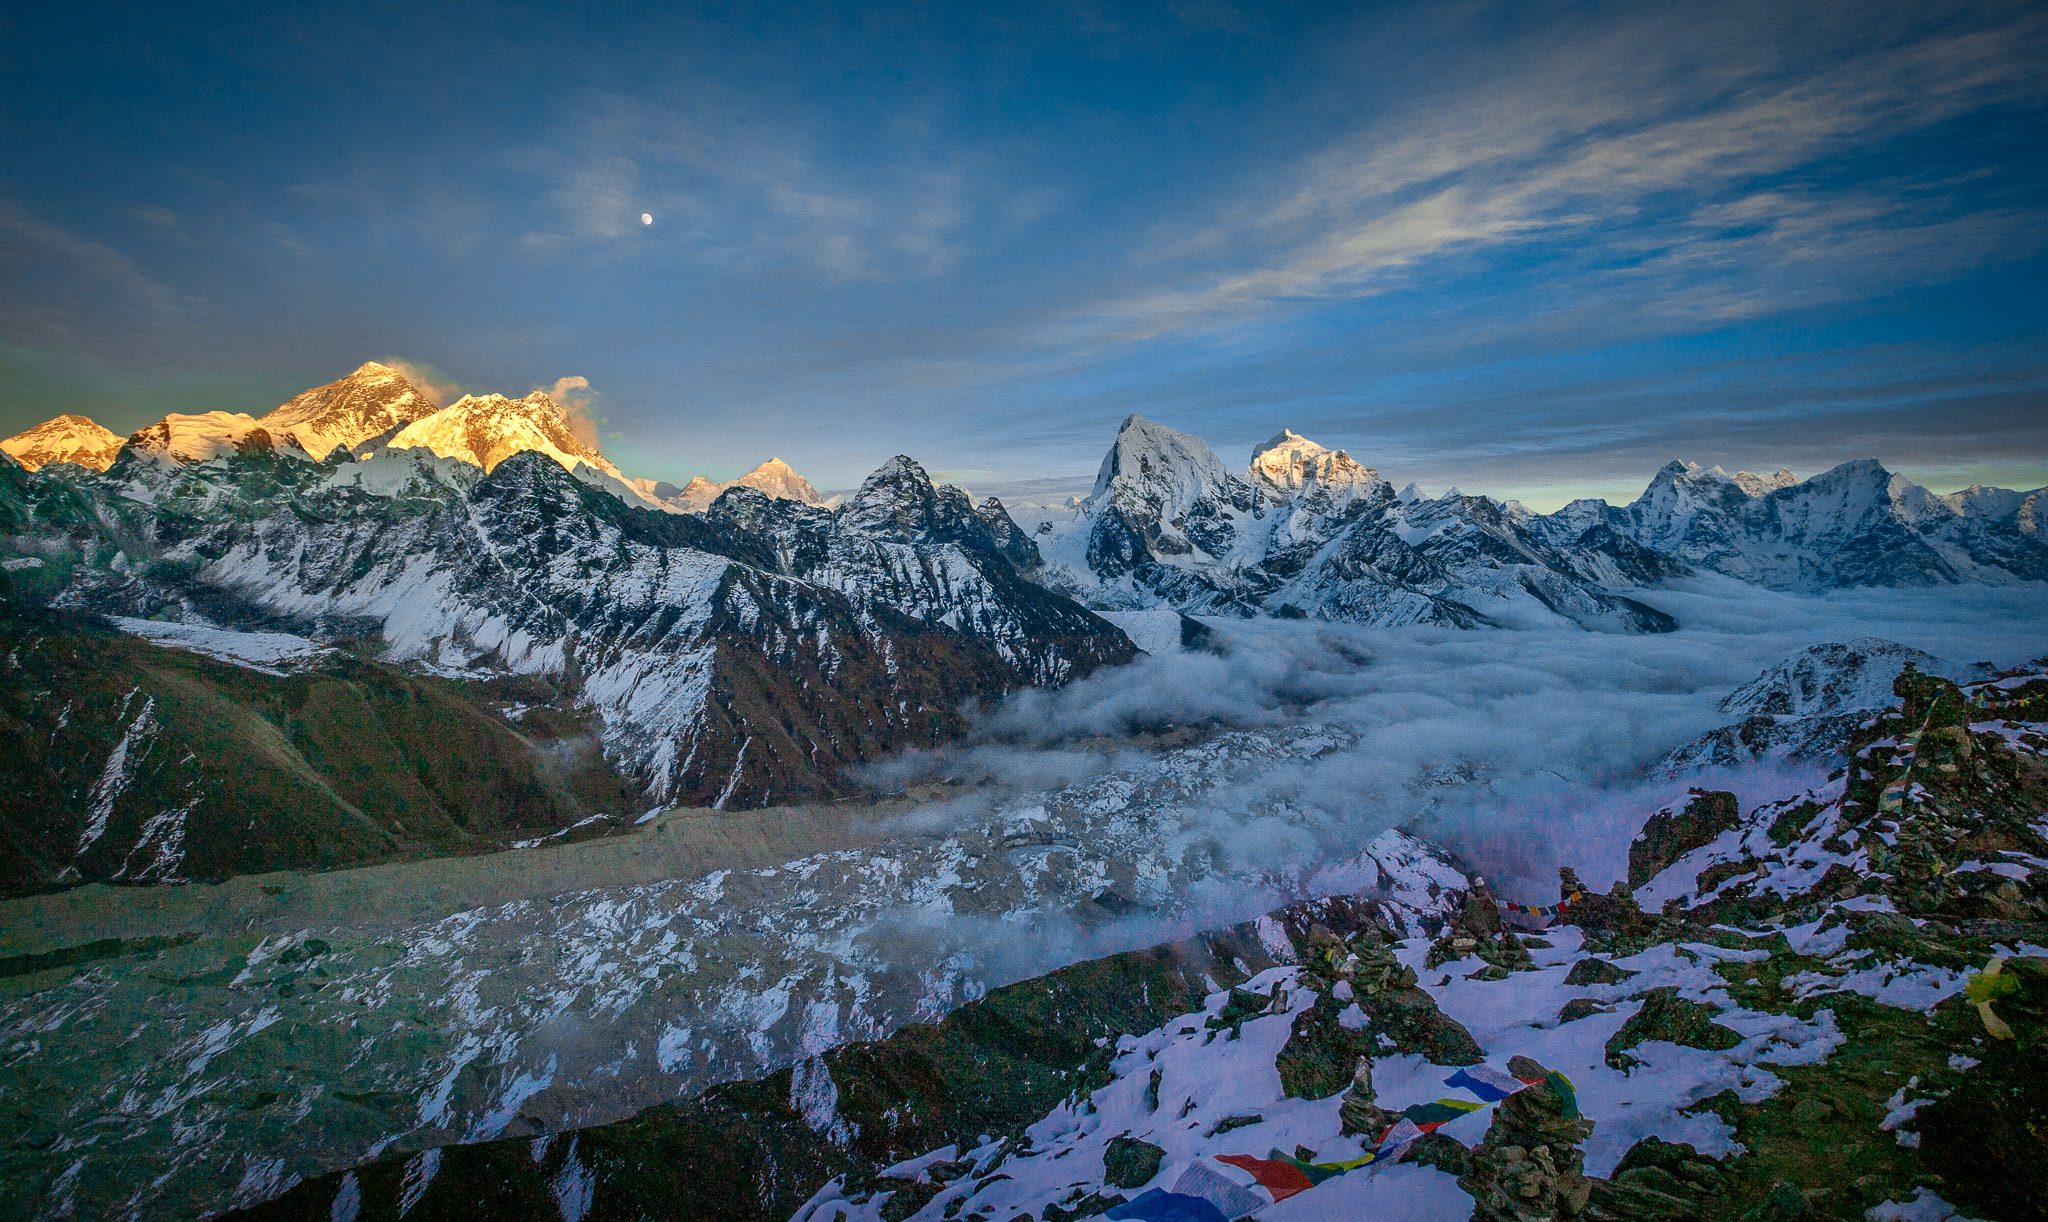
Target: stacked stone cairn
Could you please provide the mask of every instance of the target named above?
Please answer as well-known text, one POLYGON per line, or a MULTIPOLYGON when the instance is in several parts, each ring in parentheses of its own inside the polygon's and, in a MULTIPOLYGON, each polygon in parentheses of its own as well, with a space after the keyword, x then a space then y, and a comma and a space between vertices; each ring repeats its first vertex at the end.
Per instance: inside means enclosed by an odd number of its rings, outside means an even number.
POLYGON ((1489 980, 1503 979, 1512 972, 1536 970, 1528 951, 1514 932, 1503 927, 1498 903, 1482 877, 1474 877, 1458 911, 1443 934, 1431 946, 1424 965, 1432 969, 1459 958, 1476 955, 1488 965, 1477 974, 1479 978, 1489 980))
POLYGON ((1584 1154, 1580 1146, 1593 1132, 1594 1123, 1580 1115, 1574 1093, 1562 1078, 1528 1057, 1516 1056, 1509 1061, 1508 1072, 1521 1079, 1540 1078, 1543 1082, 1512 1095, 1498 1105, 1484 1141, 1471 1152, 1469 1167, 1458 1184, 1475 1199, 1473 1222, 1552 1222, 1556 1219, 1578 1217, 1584 1212, 1593 1187, 1583 1172, 1584 1154))

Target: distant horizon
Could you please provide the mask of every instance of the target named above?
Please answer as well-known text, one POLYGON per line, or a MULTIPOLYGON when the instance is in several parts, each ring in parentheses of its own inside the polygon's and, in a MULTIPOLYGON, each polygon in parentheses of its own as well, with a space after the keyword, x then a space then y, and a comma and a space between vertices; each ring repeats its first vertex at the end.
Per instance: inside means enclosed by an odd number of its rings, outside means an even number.
POLYGON ((0 436, 70 411, 131 431, 168 411, 261 411, 374 355, 400 358, 438 384, 507 391, 577 383, 613 462, 653 479, 731 476, 774 451, 823 487, 845 488, 897 451, 978 488, 1071 489, 1133 410, 1206 438, 1231 461, 1282 424, 1422 486, 1502 490, 1534 505, 1617 491, 1676 455, 1707 466, 1822 469, 1846 455, 1874 455, 1941 488, 2048 483, 2048 45, 2048 12, 2029 2, 1647 5, 1581 0, 1535 14, 1510 4, 980 6, 761 5, 591 12, 570 20, 519 6, 276 9, 226 1, 172 8, 31 5, 10 16, 23 56, 0 81, 10 126, 0 187, 0 436))
MULTIPOLYGON (((1351 455, 1399 489, 1414 484, 1429 497, 1440 496, 1454 488, 1466 494, 1487 496, 1500 503, 1517 502, 1538 513, 1550 513, 1577 499, 1594 498, 1619 507, 1635 500, 1668 462, 1695 462, 1698 467, 1768 475, 1783 467, 1802 481, 1848 462, 1873 458, 1888 470, 1938 494, 1949 495, 1978 485, 2027 492, 2048 486, 2048 465, 1977 466, 1960 473, 1926 477, 1874 454, 1860 454, 1804 471, 1778 461, 1735 466, 1678 458, 1666 459, 1640 476, 1617 476, 1598 480, 1495 486, 1454 479, 1437 483, 1405 478, 1355 453, 1351 455)), ((1014 479, 987 470, 955 471, 936 468, 908 450, 897 451, 919 462, 936 483, 957 485, 978 498, 994 494, 1008 506, 1062 508, 1071 497, 1084 499, 1092 492, 1102 453, 1114 442, 1117 424, 1105 429, 1106 442, 1087 473, 1014 479)), ((432 381, 429 367, 390 357, 371 362, 392 367, 438 406, 446 407, 464 397, 500 394, 515 398, 541 390, 563 397, 563 386, 493 390, 432 381)), ((618 463, 628 477, 671 483, 679 489, 698 476, 716 483, 729 483, 782 456, 771 454, 729 473, 700 470, 681 475, 650 475, 618 463)), ((857 491, 864 476, 883 465, 879 462, 858 478, 839 484, 818 481, 796 464, 789 464, 831 504, 857 491)), ((62 415, 82 415, 124 437, 172 413, 160 413, 123 430, 88 411, 58 412, 5 435, 12 436, 62 415)), ((1232 462, 1226 450, 1207 437, 1201 437, 1233 472, 1243 473, 1253 448, 1292 426, 1282 425, 1243 447, 1246 462, 1232 462)), ((277 402, 254 407, 214 407, 182 414, 216 410, 258 418, 303 391, 328 384, 321 382, 298 388, 277 402)), ((1335 449, 1350 449, 1292 430, 1307 440, 1335 449)), ((1172 421, 1154 421, 1172 428, 1172 421)))

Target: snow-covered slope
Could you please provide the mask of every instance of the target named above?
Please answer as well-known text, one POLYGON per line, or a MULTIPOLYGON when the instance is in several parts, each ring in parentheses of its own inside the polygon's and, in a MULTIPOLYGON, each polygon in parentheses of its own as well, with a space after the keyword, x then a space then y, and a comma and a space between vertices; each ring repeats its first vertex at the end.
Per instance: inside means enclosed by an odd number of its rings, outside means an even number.
POLYGON ((256 421, 273 437, 293 443, 318 460, 337 447, 346 448, 397 427, 410 424, 436 412, 436 406, 394 369, 369 361, 344 378, 304 392, 256 421))
POLYGON ((1688 775, 1702 768, 1736 766, 1760 760, 1811 761, 1835 757, 1871 712, 1894 702, 1894 684, 1907 667, 1958 682, 1981 677, 1980 667, 1958 664, 1880 637, 1811 646, 1771 667, 1724 698, 1717 707, 1741 721, 1710 732, 1667 753, 1654 768, 1659 775, 1675 777, 1688 775))
POLYGON ((102 472, 112 464, 126 440, 83 415, 62 415, 1 441, 0 448, 31 472, 51 463, 65 462, 102 472))
MULTIPOLYGON (((1937 678, 1902 681, 1900 705, 1860 731, 1844 769, 1819 789, 1778 788, 1746 808, 1734 793, 1699 790, 1651 816, 1628 848, 1629 878, 1602 895, 1562 868, 1556 885, 1501 897, 1412 838, 1392 831, 1365 846, 1356 892, 1311 898, 1199 937, 1079 964, 979 995, 938 1021, 875 1040, 870 1024, 884 975, 864 968, 773 1000, 789 1067, 605 1126, 547 1134, 559 1095, 491 1143, 384 1156, 298 1184, 266 1218, 313 1219, 531 1202, 578 1217, 783 1216, 801 1222, 1234 1218, 1638 1222, 1747 1217, 1925 1218, 2033 1216, 2043 1188, 2036 1106, 2041 1039, 2048 1035, 2043 751, 2048 678, 2030 669, 1961 692, 1937 678)), ((921 912, 935 909, 926 881, 967 894, 977 870, 1018 868, 1071 887, 1050 862, 1097 849, 1072 816, 1092 807, 1111 836, 1138 804, 1120 800, 1124 775, 1081 786, 1015 818, 995 852, 956 836, 957 867, 913 873, 921 912)), ((570 933, 630 948, 559 959, 581 969, 613 954, 634 1003, 671 936, 649 896, 570 933)), ((433 953, 492 962, 461 1015, 493 1015, 530 959, 502 951, 502 909, 441 932, 433 953)), ((736 905, 799 886, 800 920, 830 919, 822 886, 836 865, 805 862, 718 882, 736 905)), ((541 1079, 525 1047, 491 1079, 507 1091, 541 1079)), ((953 928, 981 928, 993 904, 955 902, 953 928)), ((339 955, 333 974, 361 990, 370 973, 339 955)), ((671 903, 702 912, 705 888, 671 903)), ((949 957, 932 974, 949 981, 963 958, 949 957)), ((426 938, 407 930, 409 967, 426 938)))
POLYGON ((200 463, 232 455, 249 448, 268 450, 285 443, 271 435, 246 413, 231 413, 217 410, 198 414, 169 413, 156 423, 135 432, 127 440, 127 453, 182 464, 200 463))
POLYGON ((1770 668, 1720 702, 1719 709, 1728 713, 1802 716, 1883 707, 1894 702, 1893 684, 1906 666, 1959 681, 1969 677, 1972 669, 1883 638, 1869 637, 1811 647, 1770 668))

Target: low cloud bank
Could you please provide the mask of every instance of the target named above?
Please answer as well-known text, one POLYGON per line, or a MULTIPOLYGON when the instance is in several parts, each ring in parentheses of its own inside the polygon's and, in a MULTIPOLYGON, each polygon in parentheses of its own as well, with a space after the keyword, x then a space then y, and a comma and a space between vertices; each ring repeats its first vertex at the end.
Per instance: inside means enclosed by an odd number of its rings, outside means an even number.
MULTIPOLYGON (((1393 630, 1308 622, 1212 620, 1218 652, 1153 656, 1053 691, 1030 690, 978 714, 976 740, 966 747, 898 758, 872 773, 878 788, 944 778, 962 783, 955 798, 924 809, 916 820, 926 831, 981 818, 1028 793, 1139 765, 1166 747, 1224 727, 1277 729, 1312 722, 1341 728, 1350 744, 1309 761, 1280 763, 1207 796, 1188 817, 1211 827, 1236 867, 1289 869, 1348 858, 1385 827, 1406 826, 1453 848, 1471 865, 1529 902, 1549 902, 1561 864, 1603 887, 1625 872, 1626 844, 1648 814, 1697 783, 1646 780, 1645 769, 1666 751, 1731 720, 1715 704, 1760 671, 1811 645, 1868 636, 1886 637, 1953 661, 2010 665, 2048 653, 2039 586, 1846 591, 1822 596, 1774 594, 1715 575, 1647 592, 1641 598, 1681 621, 1678 632, 1638 637, 1567 630, 1461 631, 1423 628, 1393 630)), ((1753 769, 1720 772, 1704 780, 1753 801, 1821 778, 1820 769, 1753 769)), ((1211 897, 1220 910, 1241 907, 1225 897, 1211 897)))

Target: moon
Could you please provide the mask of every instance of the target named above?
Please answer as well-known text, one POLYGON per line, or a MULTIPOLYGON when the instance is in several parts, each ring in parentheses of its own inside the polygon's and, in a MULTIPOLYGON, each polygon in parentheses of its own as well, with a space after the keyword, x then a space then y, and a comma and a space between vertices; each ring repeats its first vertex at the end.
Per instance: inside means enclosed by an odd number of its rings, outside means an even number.
POLYGON ((650 226, 653 222, 653 217, 648 213, 643 212, 640 217, 644 226, 650 226))

